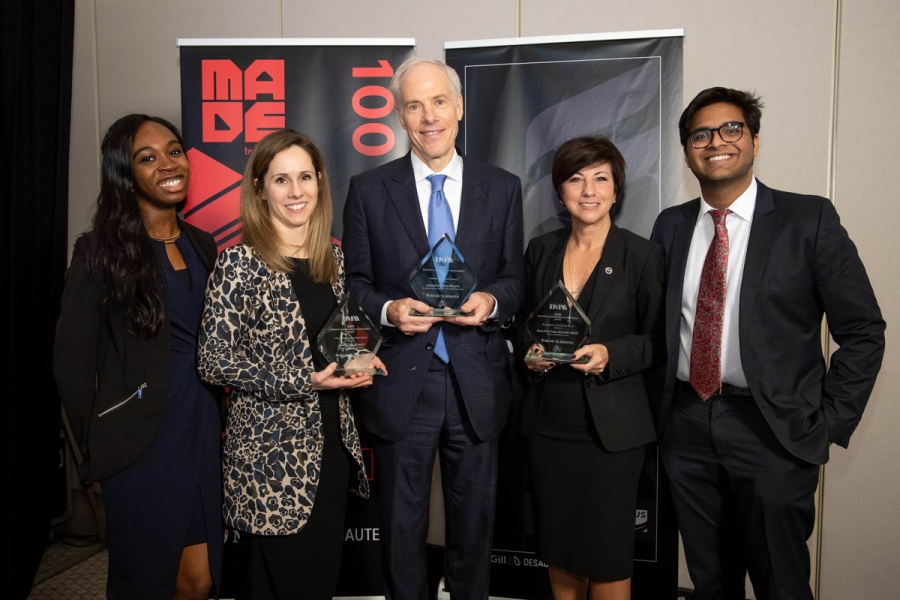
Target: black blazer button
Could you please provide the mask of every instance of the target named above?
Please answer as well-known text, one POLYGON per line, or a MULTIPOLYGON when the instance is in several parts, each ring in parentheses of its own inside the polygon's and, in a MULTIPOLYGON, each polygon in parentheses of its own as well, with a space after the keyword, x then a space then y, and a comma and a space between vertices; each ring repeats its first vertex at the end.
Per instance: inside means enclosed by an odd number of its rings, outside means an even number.
POLYGON ((427 349, 425 350, 432 351, 434 348, 434 344, 432 343, 427 343, 425 347, 427 349))
POLYGON ((589 376, 586 383, 587 387, 591 388, 595 386, 594 382, 593 377, 591 377, 589 376))

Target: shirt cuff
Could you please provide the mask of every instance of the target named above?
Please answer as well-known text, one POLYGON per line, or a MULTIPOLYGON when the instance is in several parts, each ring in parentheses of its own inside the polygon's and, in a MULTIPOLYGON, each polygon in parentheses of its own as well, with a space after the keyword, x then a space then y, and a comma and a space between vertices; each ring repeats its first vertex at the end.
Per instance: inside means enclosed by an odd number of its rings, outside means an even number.
POLYGON ((387 311, 388 307, 393 301, 387 301, 383 306, 381 313, 381 326, 396 327, 388 321, 387 315, 387 311))
POLYGON ((492 294, 488 294, 494 299, 494 307, 487 319, 496 319, 498 315, 498 303, 496 297, 495 298, 492 294))

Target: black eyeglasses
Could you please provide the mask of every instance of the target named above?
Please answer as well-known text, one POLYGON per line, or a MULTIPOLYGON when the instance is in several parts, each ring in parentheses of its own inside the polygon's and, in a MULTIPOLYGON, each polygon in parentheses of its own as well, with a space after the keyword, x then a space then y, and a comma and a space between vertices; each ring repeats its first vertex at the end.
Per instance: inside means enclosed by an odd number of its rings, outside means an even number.
POLYGON ((697 149, 701 149, 710 145, 712 141, 714 132, 718 133, 723 142, 736 142, 742 138, 744 122, 728 122, 716 128, 699 128, 689 133, 688 138, 692 146, 697 149))

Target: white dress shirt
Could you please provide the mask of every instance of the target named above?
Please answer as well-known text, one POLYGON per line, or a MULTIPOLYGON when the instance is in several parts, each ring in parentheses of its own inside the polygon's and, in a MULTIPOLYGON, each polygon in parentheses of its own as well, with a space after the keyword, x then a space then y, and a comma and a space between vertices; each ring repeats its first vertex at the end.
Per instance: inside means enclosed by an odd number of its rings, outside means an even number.
POLYGON ((433 174, 447 175, 443 188, 444 194, 452 214, 454 229, 454 237, 458 230, 458 225, 461 206, 463 167, 463 161, 454 148, 454 153, 448 164, 440 171, 436 173, 431 170, 416 154, 411 152, 412 166, 422 216, 427 234, 429 225, 428 220, 430 201, 432 191, 431 182, 426 178, 433 174))
MULTIPOLYGON (((422 217, 427 235, 429 226, 428 220, 430 201, 432 190, 431 181, 427 179, 431 174, 439 174, 448 176, 444 182, 443 191, 452 215, 455 237, 458 232, 458 227, 461 204, 463 173, 463 160, 454 149, 453 155, 448 164, 441 171, 434 173, 414 152, 410 153, 415 183, 422 217)), ((381 322, 383 326, 394 326, 387 320, 387 309, 390 301, 382 307, 381 322)), ((495 318, 498 312, 497 302, 495 297, 494 309, 488 318, 495 318)))
MULTIPOLYGON (((740 387, 748 387, 741 361, 739 331, 740 293, 750 231, 757 198, 757 181, 754 176, 750 185, 728 208, 731 212, 727 214, 725 222, 729 243, 721 361, 723 382, 740 387)), ((677 378, 684 381, 690 381, 690 358, 693 329, 702 271, 706 256, 714 236, 715 228, 712 218, 708 213, 712 208, 701 196, 699 213, 694 230, 684 274, 680 329, 680 345, 677 378)))

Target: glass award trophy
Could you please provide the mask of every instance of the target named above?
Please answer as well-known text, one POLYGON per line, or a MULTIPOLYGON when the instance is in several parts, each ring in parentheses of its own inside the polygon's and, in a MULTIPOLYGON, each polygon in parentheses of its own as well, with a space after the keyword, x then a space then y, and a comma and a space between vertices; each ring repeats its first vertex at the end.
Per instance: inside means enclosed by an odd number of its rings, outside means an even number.
POLYGON ((590 335, 591 329, 590 320, 567 289, 562 281, 558 281, 535 310, 526 319, 526 329, 534 341, 542 345, 544 349, 543 355, 535 355, 530 352, 526 355, 525 360, 584 364, 590 361, 587 355, 576 361, 573 356, 574 351, 583 345, 590 335))
POLYGON ((337 363, 336 376, 363 373, 378 375, 386 375, 382 369, 371 367, 372 361, 383 340, 378 330, 355 300, 348 295, 347 298, 329 318, 317 337, 318 346, 322 354, 329 363, 337 363))
POLYGON ((422 260, 410 276, 410 284, 417 298, 432 307, 430 311, 423 313, 413 310, 409 311, 411 316, 469 316, 474 313, 462 313, 459 309, 476 288, 476 278, 449 236, 445 234, 422 260))

